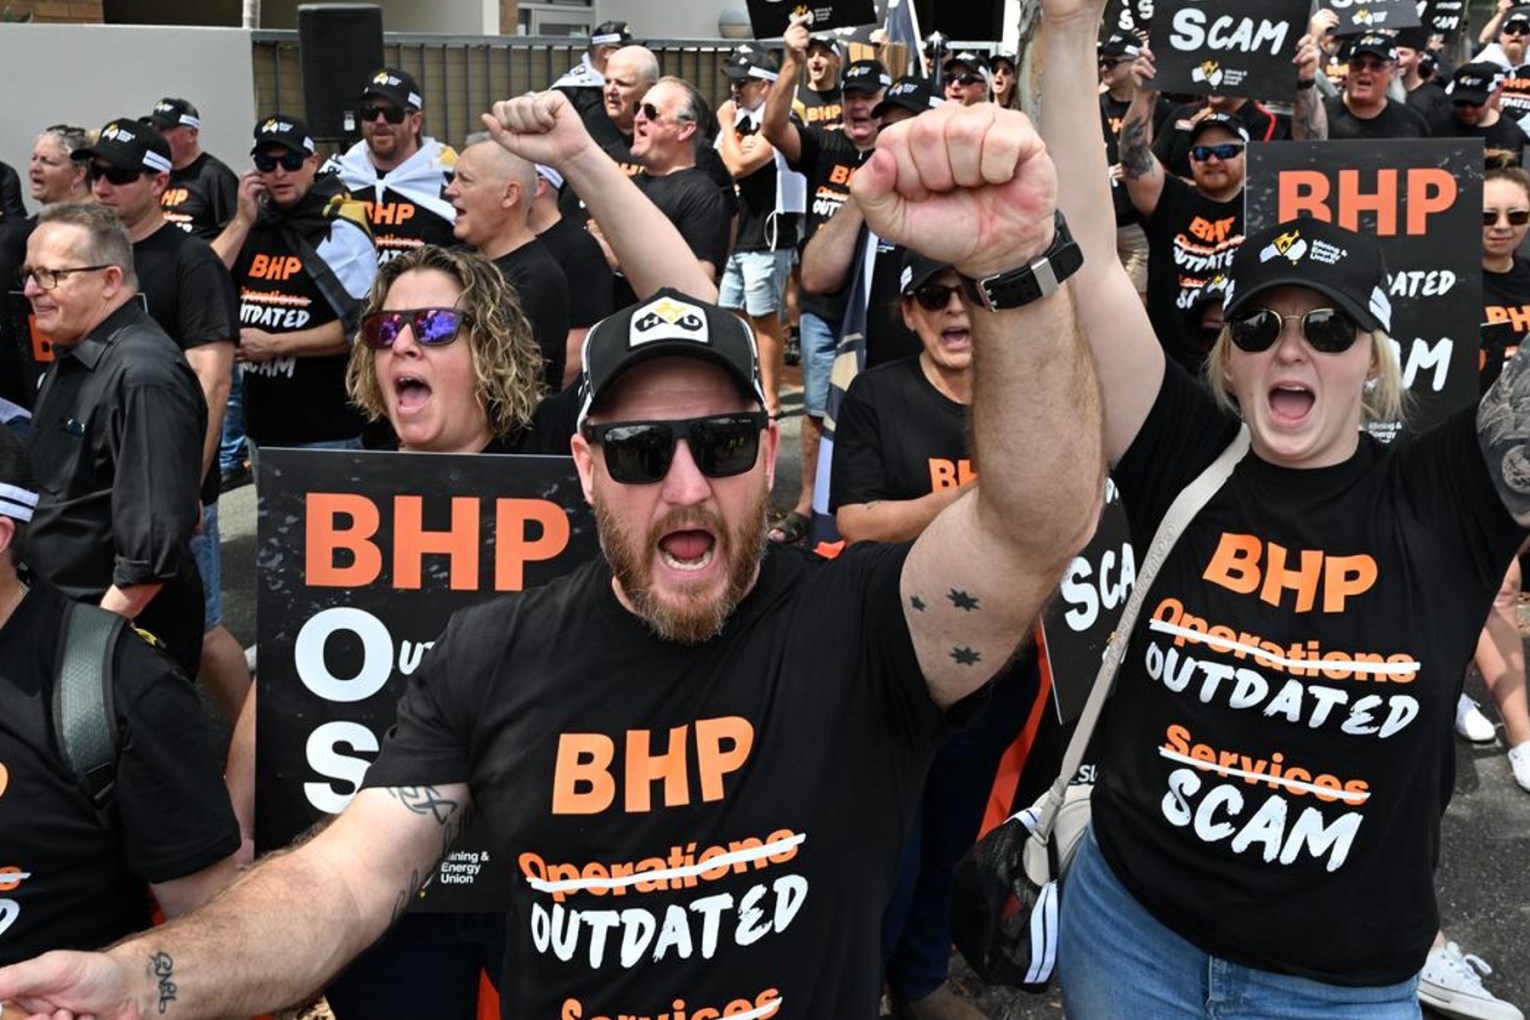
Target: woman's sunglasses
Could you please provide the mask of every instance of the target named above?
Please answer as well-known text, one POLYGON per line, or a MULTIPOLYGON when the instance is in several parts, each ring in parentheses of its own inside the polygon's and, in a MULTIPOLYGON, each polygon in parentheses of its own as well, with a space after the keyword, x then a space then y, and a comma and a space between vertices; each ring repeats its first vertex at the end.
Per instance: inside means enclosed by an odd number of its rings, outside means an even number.
POLYGON ((691 456, 702 474, 710 478, 734 477, 750 470, 756 463, 761 432, 766 428, 769 418, 765 411, 716 415, 676 421, 621 422, 583 425, 582 432, 588 442, 602 446, 607 472, 614 481, 624 484, 649 484, 662 480, 670 468, 679 439, 686 439, 691 456))
POLYGON ((1299 320, 1302 335, 1313 349, 1322 353, 1335 354, 1348 350, 1356 340, 1358 325, 1350 315, 1335 308, 1318 308, 1301 315, 1283 315, 1268 309, 1256 309, 1236 316, 1228 322, 1230 338, 1233 344, 1245 352, 1256 353, 1269 349, 1280 337, 1285 321, 1292 319, 1299 320))
POLYGON ((280 156, 267 153, 256 153, 253 158, 256 169, 262 173, 269 173, 274 171, 279 164, 287 172, 297 172, 309 158, 306 154, 286 149, 280 156))
POLYGON ((941 311, 947 308, 952 293, 960 293, 960 286, 932 283, 925 283, 912 292, 912 296, 921 308, 927 311, 941 311))
POLYGON ((471 319, 468 312, 453 308, 421 308, 377 312, 363 318, 360 334, 361 342, 374 350, 389 349, 393 347, 406 326, 412 329, 415 342, 424 346, 443 346, 451 343, 456 339, 463 324, 471 319))
POLYGON ((1530 222, 1530 210, 1524 209, 1516 209, 1512 210, 1483 210, 1483 223, 1484 227, 1496 226, 1501 218, 1506 218, 1509 224, 1513 226, 1522 226, 1530 222))

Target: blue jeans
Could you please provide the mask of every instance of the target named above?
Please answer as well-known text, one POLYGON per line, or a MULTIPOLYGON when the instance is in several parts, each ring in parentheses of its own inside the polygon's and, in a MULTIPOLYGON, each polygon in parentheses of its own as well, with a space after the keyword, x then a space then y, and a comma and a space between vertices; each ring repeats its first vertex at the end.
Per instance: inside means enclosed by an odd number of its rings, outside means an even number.
POLYGON ((203 507, 202 528, 191 537, 190 548, 203 582, 204 608, 204 633, 221 623, 221 555, 218 510, 218 503, 203 507))
POLYGON ((800 314, 799 330, 804 394, 804 411, 811 417, 822 418, 825 412, 839 337, 841 323, 823 319, 807 311, 800 314))
MULTIPOLYGON (((1058 974, 1068 1020, 1358 1020, 1419 1020, 1416 977, 1386 987, 1347 987, 1261 970, 1227 961, 1204 952, 1160 923, 1122 886, 1102 856, 1091 830, 1080 846, 1062 890, 1058 974)), ((1245 923, 1258 924, 1258 917, 1247 917, 1245 923)))
POLYGON ((238 470, 244 461, 246 439, 243 414, 243 366, 235 365, 222 426, 218 457, 220 471, 225 473, 238 470))

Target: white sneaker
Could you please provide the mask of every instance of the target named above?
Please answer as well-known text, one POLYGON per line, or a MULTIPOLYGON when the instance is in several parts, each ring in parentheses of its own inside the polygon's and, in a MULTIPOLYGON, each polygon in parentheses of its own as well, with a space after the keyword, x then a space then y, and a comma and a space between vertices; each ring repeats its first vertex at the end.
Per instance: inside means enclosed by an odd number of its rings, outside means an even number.
POLYGON ((1483 1020, 1524 1020, 1524 1014, 1516 1007, 1497 998, 1484 989, 1481 978, 1491 973, 1491 968, 1478 956, 1462 953, 1457 943, 1449 941, 1445 946, 1432 948, 1421 972, 1418 994, 1420 1001, 1447 1016, 1483 1020))
POLYGON ((1522 789, 1530 792, 1530 740, 1517 745, 1509 750, 1507 754, 1515 780, 1522 789))
POLYGON ((1476 702, 1463 693, 1458 700, 1455 723, 1456 732, 1463 738, 1474 743, 1484 743, 1493 741, 1496 737, 1496 730, 1493 724, 1480 710, 1476 702))

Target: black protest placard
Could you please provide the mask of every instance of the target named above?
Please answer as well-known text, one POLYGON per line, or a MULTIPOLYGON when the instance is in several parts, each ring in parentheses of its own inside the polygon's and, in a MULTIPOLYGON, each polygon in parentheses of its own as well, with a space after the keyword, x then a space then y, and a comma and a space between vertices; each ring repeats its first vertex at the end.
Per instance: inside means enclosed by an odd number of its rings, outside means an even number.
POLYGON ((1110 638, 1136 582, 1136 560, 1130 538, 1126 516, 1113 481, 1107 480, 1105 502, 1097 530, 1087 547, 1072 561, 1061 582, 1058 596, 1049 603, 1039 623, 1045 655, 1041 663, 1050 673, 1054 702, 1060 723, 1067 726, 1081 713, 1110 638))
POLYGON ((1447 42, 1454 39, 1467 20, 1466 0, 1418 0, 1417 7, 1419 18, 1428 31, 1444 36, 1447 42))
POLYGON ((1271 98, 1277 98, 1294 92, 1296 71, 1292 63, 1298 41, 1304 33, 1309 6, 1304 0, 1190 0, 1154 20, 1150 43, 1158 67, 1153 87, 1161 91, 1271 98))
POLYGON ((1416 0, 1323 0, 1322 6, 1335 12, 1339 18, 1339 24, 1331 31, 1338 36, 1362 34, 1375 31, 1393 31, 1404 28, 1420 26, 1422 22, 1416 0))
POLYGON ((1502 116, 1519 123, 1523 127, 1530 123, 1530 63, 1514 69, 1509 72, 1501 88, 1498 99, 1499 110, 1502 116))
POLYGON ((837 28, 856 27, 875 23, 877 19, 874 0, 747 0, 747 8, 754 36, 757 40, 781 37, 790 25, 792 16, 808 16, 810 29, 816 33, 837 28))
MULTIPOLYGON (((544 584, 595 555, 598 545, 571 458, 262 449, 259 466, 259 542, 256 844, 261 853, 284 845, 315 822, 345 808, 393 722, 396 701, 453 612, 504 593, 544 584)), ((503 910, 509 893, 508 870, 492 858, 483 832, 474 827, 453 844, 415 906, 429 910, 503 910)))
MULTIPOLYGON (((1246 192, 1247 234, 1304 216, 1313 216, 1379 238, 1387 266, 1393 340, 1406 387, 1414 398, 1406 429, 1420 432, 1477 397, 1482 285, 1481 268, 1482 144, 1479 139, 1402 139, 1394 140, 1295 142, 1250 146, 1246 192)), ((1403 422, 1373 424, 1372 433, 1388 441, 1403 430, 1403 422)))
POLYGON ((1101 24, 1100 40, 1104 41, 1114 34, 1133 35, 1138 32, 1147 32, 1151 27, 1155 10, 1155 0, 1108 0, 1101 24))

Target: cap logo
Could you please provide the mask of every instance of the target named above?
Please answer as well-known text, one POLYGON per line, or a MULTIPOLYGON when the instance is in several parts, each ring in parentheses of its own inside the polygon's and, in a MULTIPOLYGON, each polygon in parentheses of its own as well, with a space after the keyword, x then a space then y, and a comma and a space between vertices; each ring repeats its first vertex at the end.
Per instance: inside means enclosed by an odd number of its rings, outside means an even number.
POLYGON ((676 338, 673 331, 677 329, 692 335, 684 338, 700 343, 710 343, 706 316, 703 310, 697 306, 668 297, 663 297, 638 310, 633 317, 629 338, 629 349, 651 342, 676 338))
POLYGON ((1224 75, 1217 60, 1206 59, 1193 69, 1191 75, 1192 81, 1199 83, 1205 83, 1213 87, 1221 85, 1224 75))
POLYGON ((109 140, 127 143, 134 141, 135 134, 121 126, 119 122, 113 122, 104 129, 101 135, 102 140, 109 140))
POLYGON ((1365 25, 1371 25, 1374 21, 1374 17, 1368 8, 1361 8, 1354 12, 1353 19, 1356 24, 1365 25))
POLYGON ((380 71, 372 79, 372 84, 385 85, 401 85, 401 80, 385 71, 380 71))
POLYGON ((906 291, 912 281, 913 275, 913 267, 905 267, 902 271, 900 279, 900 290, 906 291))
POLYGON ((1279 235, 1260 254, 1260 263, 1267 263, 1279 257, 1283 257, 1293 264, 1297 263, 1307 254, 1308 246, 1301 236, 1299 231, 1293 231, 1279 235))

